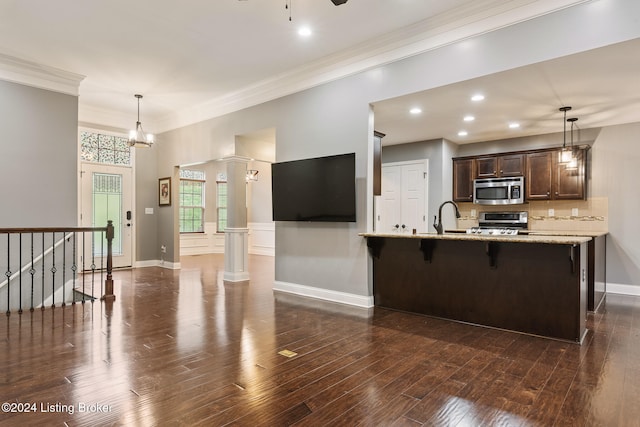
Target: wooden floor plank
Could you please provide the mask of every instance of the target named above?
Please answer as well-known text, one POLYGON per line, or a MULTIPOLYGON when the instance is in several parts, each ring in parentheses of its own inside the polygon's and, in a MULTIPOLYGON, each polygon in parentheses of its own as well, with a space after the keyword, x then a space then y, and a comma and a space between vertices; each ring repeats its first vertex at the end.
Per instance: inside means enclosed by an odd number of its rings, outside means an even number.
POLYGON ((9 404, 35 403, 39 410, 32 413, 0 412, 0 426, 31 425, 192 425, 401 426, 436 425, 547 426, 585 425, 634 426, 640 418, 640 357, 640 297, 608 295, 599 312, 587 315, 588 332, 583 346, 377 308, 363 309, 273 292, 274 268, 272 257, 250 256, 250 282, 226 283, 222 281, 223 259, 220 255, 183 257, 181 271, 152 267, 114 272, 116 300, 110 303, 96 301, 0 317, 0 396, 9 404), (285 348, 298 354, 289 359, 277 353, 285 348))

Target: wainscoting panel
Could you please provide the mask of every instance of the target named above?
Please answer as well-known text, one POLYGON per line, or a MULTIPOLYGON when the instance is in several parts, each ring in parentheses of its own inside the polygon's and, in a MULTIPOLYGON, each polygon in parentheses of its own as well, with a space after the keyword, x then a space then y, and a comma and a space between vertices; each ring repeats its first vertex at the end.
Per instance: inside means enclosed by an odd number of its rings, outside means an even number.
POLYGON ((249 254, 260 255, 275 256, 275 225, 274 221, 269 223, 248 223, 249 233, 248 242, 249 246, 248 250, 249 254))
MULTIPOLYGON (((224 253, 225 241, 225 237, 223 233, 216 233, 216 223, 205 223, 205 233, 192 233, 180 235, 180 251, 181 255, 198 255, 207 254, 224 253)), ((271 223, 249 223, 248 246, 248 250, 249 254, 271 256, 275 256, 275 225, 272 221, 271 223)))

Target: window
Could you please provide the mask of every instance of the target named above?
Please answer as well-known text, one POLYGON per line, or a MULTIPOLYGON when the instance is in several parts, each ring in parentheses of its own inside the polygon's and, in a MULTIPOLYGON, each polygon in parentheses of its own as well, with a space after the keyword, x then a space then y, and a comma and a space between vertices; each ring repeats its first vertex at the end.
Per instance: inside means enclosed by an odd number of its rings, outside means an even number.
POLYGON ((220 233, 224 232, 227 226, 227 182, 223 181, 216 181, 217 191, 217 198, 216 202, 217 210, 217 232, 220 233))
POLYGON ((180 171, 180 200, 179 225, 181 233, 193 233, 204 232, 205 186, 205 172, 182 169, 180 171))
POLYGON ((81 160, 83 161, 107 164, 128 166, 131 165, 130 147, 127 138, 110 135, 105 135, 87 131, 80 131, 80 144, 81 160))

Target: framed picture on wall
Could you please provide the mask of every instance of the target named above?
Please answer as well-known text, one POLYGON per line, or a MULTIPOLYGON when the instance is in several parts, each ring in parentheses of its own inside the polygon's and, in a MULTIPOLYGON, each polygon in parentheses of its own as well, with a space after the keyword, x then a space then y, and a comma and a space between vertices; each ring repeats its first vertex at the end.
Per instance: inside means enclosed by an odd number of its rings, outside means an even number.
POLYGON ((159 206, 171 206, 171 177, 159 178, 159 206))

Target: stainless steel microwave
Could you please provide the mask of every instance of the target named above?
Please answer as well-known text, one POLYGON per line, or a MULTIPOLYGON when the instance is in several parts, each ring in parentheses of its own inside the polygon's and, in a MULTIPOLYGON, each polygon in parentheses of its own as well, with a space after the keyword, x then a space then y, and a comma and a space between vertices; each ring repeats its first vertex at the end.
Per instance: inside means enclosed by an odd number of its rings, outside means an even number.
POLYGON ((520 204, 524 203, 524 177, 509 177, 507 178, 500 178, 478 179, 474 180, 473 202, 477 204, 490 205, 501 205, 520 204))

